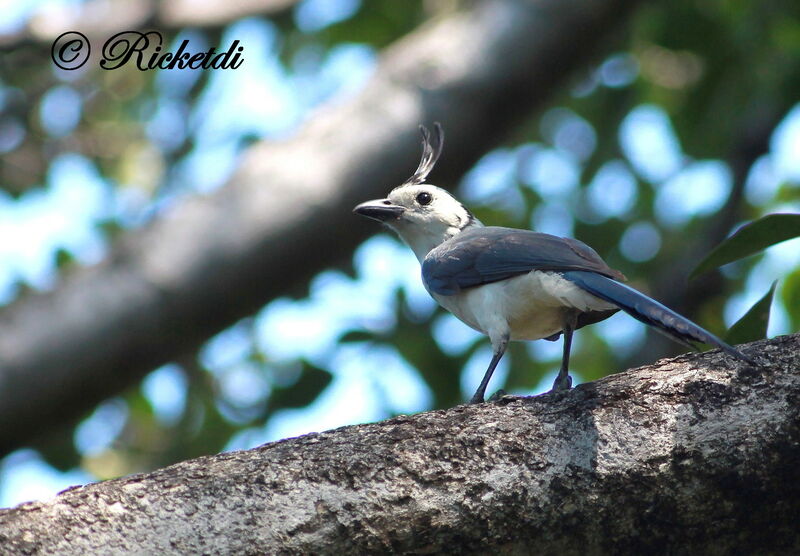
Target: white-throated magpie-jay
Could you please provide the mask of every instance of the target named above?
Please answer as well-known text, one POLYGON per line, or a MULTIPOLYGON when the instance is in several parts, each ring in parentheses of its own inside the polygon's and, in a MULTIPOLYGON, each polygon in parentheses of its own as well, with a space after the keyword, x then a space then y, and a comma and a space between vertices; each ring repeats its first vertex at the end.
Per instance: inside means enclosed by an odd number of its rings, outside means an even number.
POLYGON ((531 231, 484 225, 447 191, 424 182, 441 154, 443 143, 443 129, 436 123, 434 137, 422 126, 423 154, 417 170, 406 182, 392 190, 387 198, 368 201, 355 207, 354 212, 386 224, 411 248, 421 263, 424 286, 436 301, 469 326, 489 336, 493 349, 493 357, 471 402, 482 403, 487 385, 510 340, 557 339, 563 333, 564 345, 561 369, 553 385, 554 390, 570 389, 572 383, 568 367, 573 330, 609 317, 620 309, 677 341, 691 347, 695 341, 717 346, 729 354, 750 364, 755 364, 751 359, 699 326, 638 291, 621 283, 625 278, 622 273, 609 267, 593 249, 580 241, 531 231))

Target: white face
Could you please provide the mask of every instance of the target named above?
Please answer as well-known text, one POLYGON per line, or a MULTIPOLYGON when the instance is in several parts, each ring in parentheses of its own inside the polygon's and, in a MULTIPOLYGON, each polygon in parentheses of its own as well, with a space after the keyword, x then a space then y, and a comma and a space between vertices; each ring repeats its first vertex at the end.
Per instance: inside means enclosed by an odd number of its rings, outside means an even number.
POLYGON ((386 219, 385 223, 397 233, 409 246, 421 261, 429 251, 470 225, 479 224, 464 206, 449 193, 441 188, 428 184, 407 184, 398 187, 391 191, 387 199, 391 204, 404 209, 397 219, 386 219))
POLYGON ((423 148, 421 160, 414 174, 402 185, 392 190, 387 198, 374 200, 362 203, 354 208, 354 213, 382 222, 395 231, 412 250, 421 263, 429 251, 468 227, 481 225, 464 206, 445 190, 424 182, 442 152, 444 134, 440 125, 435 123, 433 136, 424 126, 420 127, 423 138, 423 148))

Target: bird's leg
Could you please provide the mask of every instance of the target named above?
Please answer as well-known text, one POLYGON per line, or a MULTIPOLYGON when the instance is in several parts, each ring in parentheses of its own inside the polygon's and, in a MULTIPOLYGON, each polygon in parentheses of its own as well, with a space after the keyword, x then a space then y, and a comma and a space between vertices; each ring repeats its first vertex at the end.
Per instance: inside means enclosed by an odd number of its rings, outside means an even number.
POLYGON ((490 379, 497 365, 504 354, 509 340, 509 334, 505 334, 496 341, 492 341, 494 354, 491 361, 478 388, 470 401, 471 404, 484 403, 484 394, 490 379))
POLYGON ((552 391, 569 390, 572 385, 572 379, 569 375, 568 367, 573 333, 577 323, 577 312, 571 309, 566 311, 564 320, 563 337, 563 353, 561 369, 553 384, 552 391))

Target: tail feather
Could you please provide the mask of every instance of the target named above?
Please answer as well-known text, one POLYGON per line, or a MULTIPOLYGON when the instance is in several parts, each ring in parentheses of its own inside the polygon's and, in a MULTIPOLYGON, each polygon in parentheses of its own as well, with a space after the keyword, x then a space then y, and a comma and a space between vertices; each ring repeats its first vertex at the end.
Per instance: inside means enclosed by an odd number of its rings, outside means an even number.
POLYGON ((615 305, 636 319, 655 328, 672 339, 695 349, 692 341, 713 345, 741 360, 754 365, 754 361, 700 326, 633 288, 602 275, 585 271, 568 271, 563 273, 564 277, 595 296, 615 305))

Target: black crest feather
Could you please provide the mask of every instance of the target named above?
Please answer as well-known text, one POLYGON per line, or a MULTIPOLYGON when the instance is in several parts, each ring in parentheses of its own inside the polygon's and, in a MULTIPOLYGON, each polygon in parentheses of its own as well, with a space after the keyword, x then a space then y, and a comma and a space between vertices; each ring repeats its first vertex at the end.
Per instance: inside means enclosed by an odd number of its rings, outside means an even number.
POLYGON ((420 129, 422 136, 422 155, 418 167, 414 173, 404 184, 419 184, 424 183, 428 175, 432 170, 441 154, 443 149, 444 135, 443 129, 439 123, 435 121, 433 138, 429 130, 424 126, 420 125, 420 129))

